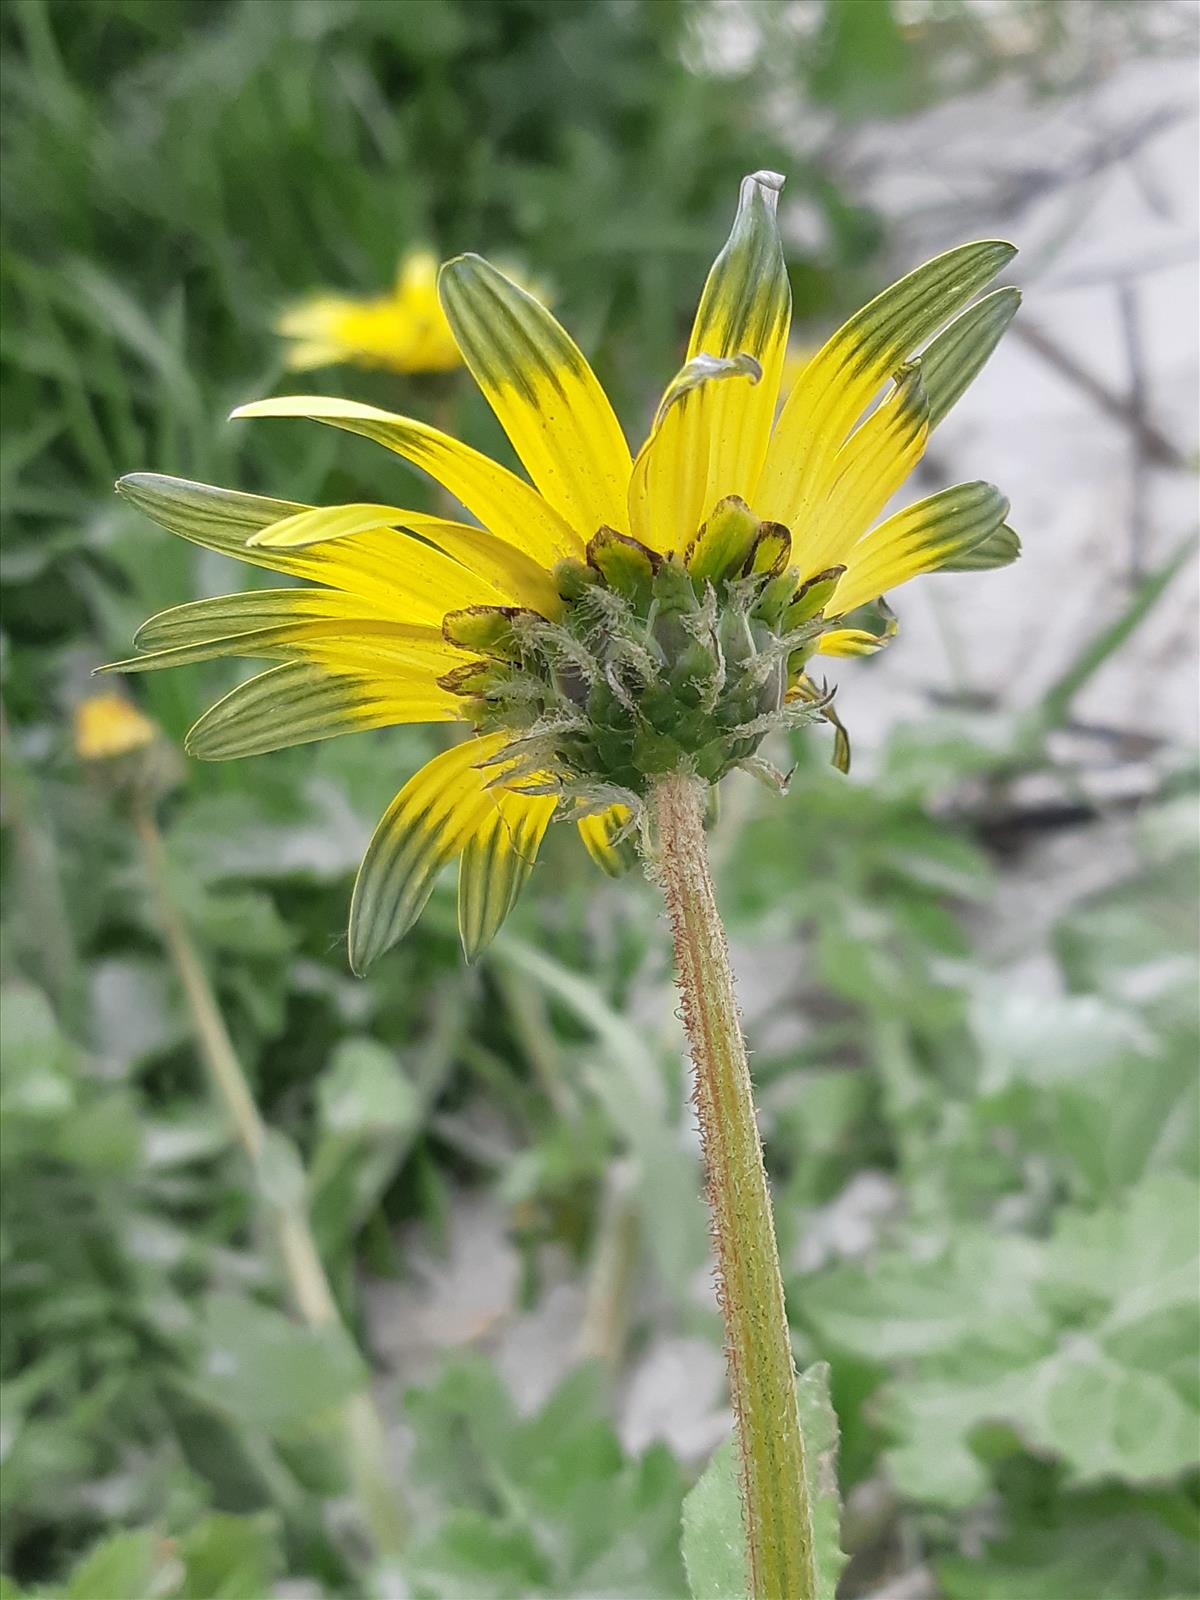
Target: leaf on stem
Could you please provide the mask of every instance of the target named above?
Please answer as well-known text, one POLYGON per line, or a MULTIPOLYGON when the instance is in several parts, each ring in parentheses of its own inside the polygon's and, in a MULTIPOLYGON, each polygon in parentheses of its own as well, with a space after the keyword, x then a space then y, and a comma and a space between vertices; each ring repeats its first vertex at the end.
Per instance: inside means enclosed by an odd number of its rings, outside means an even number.
MULTIPOLYGON (((749 1594, 745 1542, 734 1443, 731 1439, 718 1449, 683 1504, 682 1552, 692 1600, 744 1600, 749 1594)), ((801 1430, 804 1439, 809 1499, 812 1510, 816 1588, 810 1600, 835 1600, 837 1582, 847 1559, 840 1547, 840 1504, 836 1472, 838 1425, 829 1394, 829 1364, 820 1361, 797 1376, 797 1391, 801 1430)))

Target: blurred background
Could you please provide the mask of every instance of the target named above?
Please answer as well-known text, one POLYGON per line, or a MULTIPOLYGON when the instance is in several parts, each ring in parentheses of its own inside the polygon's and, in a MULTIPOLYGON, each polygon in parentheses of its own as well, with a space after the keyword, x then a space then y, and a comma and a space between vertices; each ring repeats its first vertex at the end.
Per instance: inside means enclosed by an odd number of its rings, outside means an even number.
MULTIPOLYGON (((433 419, 502 458, 508 447, 467 377, 333 367, 296 381, 273 328, 282 307, 313 289, 380 295, 411 247, 507 257, 543 283, 638 436, 685 343, 691 311, 747 170, 779 168, 799 357, 891 278, 967 237, 1011 237, 1025 307, 988 368, 937 436, 912 492, 985 476, 1010 494, 1025 558, 1002 574, 936 577, 899 594, 900 638, 878 660, 834 663, 856 763, 844 779, 811 731, 777 756, 797 771, 784 801, 735 776, 712 841, 749 1030, 799 1361, 830 1360, 840 1421, 845 1600, 1184 1600, 1197 1594, 1196 627, 1197 8, 1184 0, 6 0, 3 37, 4 918, 0 1596, 128 1597, 681 1596, 680 1499, 729 1428, 696 1149, 664 924, 640 875, 610 883, 561 830, 493 951, 473 970, 460 961, 450 880, 413 933, 362 982, 349 976, 343 937, 352 875, 375 820, 439 731, 391 730, 222 766, 162 755, 161 833, 134 830, 127 793, 74 753, 71 716, 150 611, 251 584, 255 574, 176 540, 114 499, 117 475, 147 468, 306 502, 429 498, 428 485, 366 442, 302 424, 227 425, 231 405, 291 388, 341 393, 433 419), (271 1135, 254 1165, 207 1083, 222 1025, 271 1135), (216 1001, 198 1038, 181 978, 216 1001), (288 1229, 307 1213, 325 1274, 288 1229)), ((171 748, 238 672, 226 662, 133 680, 128 692, 171 748)))

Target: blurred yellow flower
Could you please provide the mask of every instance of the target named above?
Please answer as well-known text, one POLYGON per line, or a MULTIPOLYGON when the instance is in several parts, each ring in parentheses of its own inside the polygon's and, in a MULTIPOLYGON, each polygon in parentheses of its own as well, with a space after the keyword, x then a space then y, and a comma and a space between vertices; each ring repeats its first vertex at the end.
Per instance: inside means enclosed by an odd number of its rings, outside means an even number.
POLYGON ((286 361, 291 369, 305 369, 346 362, 410 373, 450 371, 462 364, 462 358, 440 304, 437 289, 438 260, 430 250, 417 249, 402 257, 391 292, 377 297, 360 298, 320 292, 285 309, 277 324, 277 331, 291 342, 286 361))
POLYGON ((98 693, 87 698, 76 706, 73 720, 75 752, 82 761, 102 761, 115 758, 150 745, 156 737, 156 728, 139 710, 117 693, 98 693))

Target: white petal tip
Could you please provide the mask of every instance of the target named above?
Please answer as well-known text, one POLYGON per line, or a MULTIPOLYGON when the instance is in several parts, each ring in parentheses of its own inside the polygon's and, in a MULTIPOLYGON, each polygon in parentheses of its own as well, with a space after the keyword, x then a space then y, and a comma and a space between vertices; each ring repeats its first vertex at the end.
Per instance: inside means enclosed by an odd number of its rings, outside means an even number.
POLYGON ((762 169, 745 177, 742 181, 739 202, 740 206, 746 206, 755 196, 756 192, 760 192, 762 200, 773 212, 777 207, 779 193, 786 182, 784 175, 767 169, 762 169))

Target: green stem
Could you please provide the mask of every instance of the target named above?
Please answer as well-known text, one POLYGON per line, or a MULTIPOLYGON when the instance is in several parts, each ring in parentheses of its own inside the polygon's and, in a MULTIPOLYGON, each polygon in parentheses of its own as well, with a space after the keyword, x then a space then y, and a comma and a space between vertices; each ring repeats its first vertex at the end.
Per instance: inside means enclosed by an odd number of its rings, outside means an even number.
POLYGON ((753 1600, 816 1600, 812 1521, 798 1411, 796 1381, 770 1201, 728 951, 711 881, 703 824, 705 785, 682 773, 660 780, 652 796, 658 839, 656 865, 672 928, 684 1021, 695 1069, 694 1099, 699 1121, 715 1247, 719 1297, 726 1330, 726 1351, 738 1446, 749 1587, 753 1600))
MULTIPOLYGON (((134 804, 133 816, 164 939, 184 992, 199 1054, 254 1171, 260 1201, 272 1220, 290 1292, 302 1319, 313 1328, 340 1324, 340 1313, 305 1214, 275 1203, 262 1179, 261 1164, 268 1135, 241 1066, 204 966, 172 893, 164 843, 149 803, 134 804)), ((406 1542, 406 1517, 387 1459, 385 1431, 369 1392, 363 1391, 349 1399, 345 1420, 347 1452, 359 1499, 379 1555, 397 1558, 406 1542)))

